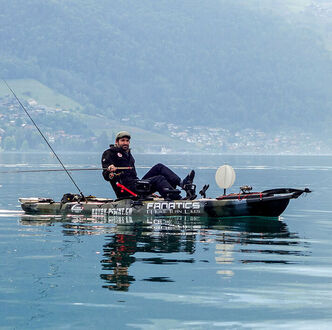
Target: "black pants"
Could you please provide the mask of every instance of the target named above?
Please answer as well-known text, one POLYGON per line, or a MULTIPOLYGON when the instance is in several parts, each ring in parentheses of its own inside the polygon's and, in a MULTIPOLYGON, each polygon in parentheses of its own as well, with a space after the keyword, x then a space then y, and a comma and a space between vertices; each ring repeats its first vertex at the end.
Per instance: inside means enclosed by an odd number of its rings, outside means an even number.
MULTIPOLYGON (((165 190, 169 189, 174 190, 178 184, 179 185, 181 181, 180 177, 167 167, 160 163, 155 165, 146 173, 142 179, 150 182, 151 186, 151 193, 158 191, 162 197, 166 197, 165 190)), ((170 195, 171 198, 178 199, 181 197, 179 193, 175 193, 170 195)))

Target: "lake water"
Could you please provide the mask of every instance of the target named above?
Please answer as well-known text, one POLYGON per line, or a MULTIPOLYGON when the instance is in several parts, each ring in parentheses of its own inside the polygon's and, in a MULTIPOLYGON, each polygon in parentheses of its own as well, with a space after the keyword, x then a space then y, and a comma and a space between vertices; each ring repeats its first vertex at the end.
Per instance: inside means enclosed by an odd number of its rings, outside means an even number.
MULTIPOLYGON (((330 190, 332 186, 332 157, 262 156, 136 155, 139 175, 143 175, 149 167, 158 162, 162 162, 184 177, 192 167, 196 170, 195 182, 199 189, 206 183, 211 183, 207 195, 214 198, 222 193, 214 181, 215 170, 224 163, 234 166, 237 175, 236 183, 228 192, 238 192, 241 185, 252 185, 255 191, 279 187, 310 188, 313 193, 292 201, 279 220, 254 219, 232 220, 219 219, 211 221, 187 217, 171 218, 148 218, 138 223, 126 224, 124 219, 49 218, 29 219, 20 214, 19 197, 49 197, 59 200, 65 192, 78 192, 63 172, 0 174, 0 329, 172 329, 268 329, 272 328, 331 329, 332 322, 332 207, 330 190)), ((30 154, 0 153, 0 171, 20 169, 46 169, 58 167, 56 160, 48 154, 30 154)), ((83 193, 112 198, 113 193, 98 171, 73 172, 73 176, 83 193)), ((61 158, 69 168, 99 166, 100 154, 61 154, 61 158)))

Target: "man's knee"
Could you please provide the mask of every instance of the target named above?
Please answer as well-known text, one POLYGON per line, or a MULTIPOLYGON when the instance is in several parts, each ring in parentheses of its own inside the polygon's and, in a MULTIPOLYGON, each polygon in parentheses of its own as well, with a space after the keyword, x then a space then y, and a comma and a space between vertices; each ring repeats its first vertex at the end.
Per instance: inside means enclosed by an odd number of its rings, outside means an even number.
POLYGON ((166 182, 166 178, 162 175, 157 175, 155 176, 154 176, 152 181, 153 181, 154 184, 159 184, 164 182, 165 180, 166 182))
POLYGON ((154 169, 160 169, 166 166, 161 163, 159 163, 153 166, 154 169))

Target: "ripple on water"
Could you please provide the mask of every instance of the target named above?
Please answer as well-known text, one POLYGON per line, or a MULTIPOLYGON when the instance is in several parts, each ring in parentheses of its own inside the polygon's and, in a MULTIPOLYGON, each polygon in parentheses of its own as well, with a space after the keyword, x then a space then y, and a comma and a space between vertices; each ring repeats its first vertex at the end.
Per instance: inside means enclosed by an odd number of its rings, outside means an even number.
POLYGON ((0 217, 18 217, 16 216, 20 215, 25 213, 23 211, 9 210, 0 209, 0 217))

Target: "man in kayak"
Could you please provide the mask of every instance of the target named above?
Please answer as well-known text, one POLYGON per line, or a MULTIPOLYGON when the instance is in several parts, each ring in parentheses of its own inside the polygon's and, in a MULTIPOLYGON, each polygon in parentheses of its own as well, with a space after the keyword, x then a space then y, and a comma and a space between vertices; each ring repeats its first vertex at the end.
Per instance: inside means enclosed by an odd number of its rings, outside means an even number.
MULTIPOLYGON (((139 179, 135 167, 135 160, 131 153, 129 146, 130 145, 131 134, 125 131, 121 131, 116 136, 115 145, 111 144, 109 149, 105 150, 102 157, 103 176, 105 180, 110 182, 117 197, 125 197, 129 196, 128 193, 121 192, 116 184, 117 182, 134 192, 136 192, 136 183, 139 179), (117 169, 120 168, 126 168, 126 167, 130 169, 117 169)), ((149 193, 159 192, 162 197, 167 197, 176 200, 181 199, 180 193, 174 189, 178 186, 184 189, 188 186, 192 184, 195 174, 196 173, 192 170, 183 180, 170 169, 164 165, 159 163, 152 167, 145 175, 142 179, 150 184, 150 189, 149 193)))

